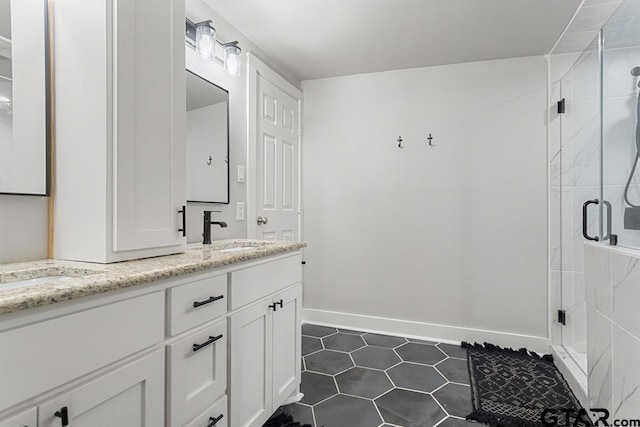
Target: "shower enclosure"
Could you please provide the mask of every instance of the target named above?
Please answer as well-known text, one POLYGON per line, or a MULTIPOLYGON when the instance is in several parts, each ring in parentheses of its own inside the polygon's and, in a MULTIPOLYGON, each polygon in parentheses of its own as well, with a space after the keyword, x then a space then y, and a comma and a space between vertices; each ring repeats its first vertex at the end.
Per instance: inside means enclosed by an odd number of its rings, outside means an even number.
POLYGON ((579 52, 555 53, 550 56, 550 99, 552 103, 549 117, 550 143, 550 299, 551 305, 550 322, 552 342, 573 365, 584 389, 587 372, 587 324, 586 315, 584 262, 584 243, 588 240, 636 249, 640 247, 640 167, 638 163, 640 144, 639 114, 640 54, 640 0, 625 0, 617 9, 587 48, 579 52))

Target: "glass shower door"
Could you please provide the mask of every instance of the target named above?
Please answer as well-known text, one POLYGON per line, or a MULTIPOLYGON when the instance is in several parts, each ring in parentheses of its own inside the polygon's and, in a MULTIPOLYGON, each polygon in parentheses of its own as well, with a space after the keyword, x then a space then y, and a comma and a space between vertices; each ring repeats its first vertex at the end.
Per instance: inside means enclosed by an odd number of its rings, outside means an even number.
POLYGON ((594 41, 579 57, 560 82, 561 96, 564 100, 564 112, 560 116, 561 142, 560 180, 561 214, 561 303, 565 318, 565 324, 561 330, 561 342, 566 351, 583 371, 587 370, 586 355, 586 310, 584 272, 584 264, 583 209, 586 202, 593 201, 588 207, 586 230, 588 236, 596 237, 600 235, 600 204, 595 204, 601 200, 601 137, 600 114, 600 64, 598 52, 598 39, 594 41))

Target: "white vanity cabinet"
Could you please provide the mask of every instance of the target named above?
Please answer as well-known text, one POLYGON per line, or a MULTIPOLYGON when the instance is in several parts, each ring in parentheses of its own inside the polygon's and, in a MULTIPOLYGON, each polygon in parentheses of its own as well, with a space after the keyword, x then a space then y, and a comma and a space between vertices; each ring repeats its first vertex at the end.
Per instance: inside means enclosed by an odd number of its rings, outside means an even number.
POLYGON ((247 307, 230 316, 230 386, 231 394, 230 411, 231 425, 241 427, 261 426, 286 399, 297 391, 301 378, 301 314, 302 302, 300 257, 296 256, 281 260, 277 263, 265 264, 232 273, 232 294, 244 301, 251 295, 238 288, 247 287, 251 289, 256 302, 251 301, 247 307), (275 289, 276 293, 265 297, 275 289))
POLYGON ((5 420, 0 422, 0 427, 37 427, 37 407, 32 407, 16 415, 12 416, 5 420))
POLYGON ((56 0, 53 10, 55 38, 55 174, 55 258, 103 263, 183 252, 186 244, 184 228, 186 197, 186 147, 185 132, 186 110, 185 85, 184 0, 98 0, 94 1, 56 0))
POLYGON ((66 426, 81 427, 156 427, 164 425, 164 352, 160 349, 149 355, 108 373, 94 380, 75 388, 40 405, 38 409, 39 417, 38 427, 62 427, 66 426))
POLYGON ((261 426, 285 400, 298 395, 301 376, 301 254, 295 252, 158 281, 112 294, 98 295, 41 310, 0 318, 0 427, 194 427, 261 426))

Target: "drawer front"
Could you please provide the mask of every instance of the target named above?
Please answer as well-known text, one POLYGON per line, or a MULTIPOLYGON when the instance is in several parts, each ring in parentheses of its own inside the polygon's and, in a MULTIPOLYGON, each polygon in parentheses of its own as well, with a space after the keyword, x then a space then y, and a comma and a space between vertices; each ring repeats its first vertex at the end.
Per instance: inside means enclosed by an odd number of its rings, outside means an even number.
POLYGON ((0 381, 0 411, 24 400, 75 379, 164 340, 164 292, 151 294, 60 317, 9 331, 0 333, 0 381))
POLYGON ((236 309, 296 283, 301 282, 302 276, 301 255, 294 256, 262 264, 237 271, 231 273, 231 284, 230 288, 231 296, 231 309, 236 309))
POLYGON ((34 407, 26 411, 19 414, 0 421, 0 427, 37 427, 37 408, 34 407))
POLYGON ((227 377, 227 365, 226 361, 227 351, 227 333, 226 318, 216 324, 193 333, 175 343, 168 346, 169 374, 169 386, 170 418, 172 427, 182 426, 186 422, 226 393, 227 377))
POLYGON ((202 279, 168 289, 169 313, 169 328, 171 337, 177 335, 194 327, 205 323, 225 314, 227 310, 227 274, 202 279))
POLYGON ((206 427, 212 425, 212 427, 228 427, 227 402, 227 397, 225 396, 222 398, 192 421, 183 427, 206 427), (211 424, 215 422, 215 424, 211 424))

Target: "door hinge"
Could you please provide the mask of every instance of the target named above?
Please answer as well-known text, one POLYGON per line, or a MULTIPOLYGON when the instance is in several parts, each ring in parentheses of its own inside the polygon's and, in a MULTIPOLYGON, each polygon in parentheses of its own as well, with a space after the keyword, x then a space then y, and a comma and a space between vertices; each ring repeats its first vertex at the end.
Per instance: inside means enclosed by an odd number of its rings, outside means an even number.
POLYGON ((566 325, 566 311, 564 310, 558 310, 558 323, 563 324, 561 325, 566 325))
POLYGON ((560 114, 564 114, 565 112, 565 98, 562 98, 561 100, 557 102, 557 113, 560 114))

